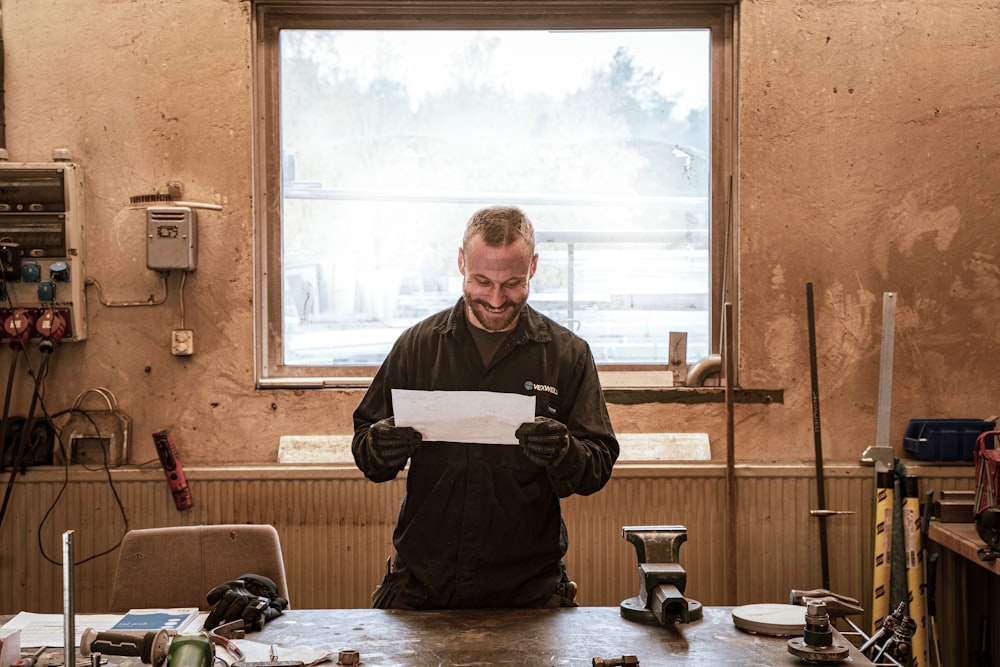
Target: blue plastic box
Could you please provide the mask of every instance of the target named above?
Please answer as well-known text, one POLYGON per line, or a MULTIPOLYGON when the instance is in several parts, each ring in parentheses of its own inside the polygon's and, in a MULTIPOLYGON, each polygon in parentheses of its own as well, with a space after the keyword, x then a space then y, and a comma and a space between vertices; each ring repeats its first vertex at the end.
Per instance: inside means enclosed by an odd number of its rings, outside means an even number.
POLYGON ((995 428, 995 421, 990 421, 971 419, 922 419, 910 421, 904 437, 904 449, 914 455, 917 459, 933 461, 955 461, 972 462, 976 440, 981 433, 995 428))

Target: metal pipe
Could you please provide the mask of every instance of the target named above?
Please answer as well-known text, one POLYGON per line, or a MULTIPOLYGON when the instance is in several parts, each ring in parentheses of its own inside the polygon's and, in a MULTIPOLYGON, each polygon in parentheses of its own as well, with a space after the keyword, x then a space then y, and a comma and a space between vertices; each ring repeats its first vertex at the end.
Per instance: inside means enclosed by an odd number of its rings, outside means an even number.
POLYGON ((701 387, 709 376, 714 374, 721 375, 722 358, 720 354, 710 354, 698 360, 688 368, 685 383, 687 387, 701 387))

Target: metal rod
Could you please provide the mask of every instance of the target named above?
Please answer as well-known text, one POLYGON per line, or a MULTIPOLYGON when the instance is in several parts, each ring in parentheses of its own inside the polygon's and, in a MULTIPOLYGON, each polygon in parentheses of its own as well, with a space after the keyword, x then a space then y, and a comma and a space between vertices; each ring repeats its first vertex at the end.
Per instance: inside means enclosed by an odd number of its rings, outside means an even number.
POLYGON ((809 281, 806 286, 809 355, 810 359, 813 433, 817 494, 817 507, 819 511, 813 515, 818 517, 820 542, 822 587, 830 590, 829 556, 826 517, 823 511, 827 509, 825 494, 825 480, 821 430, 817 351, 813 284, 809 281))
POLYGON ((70 530, 63 533, 62 537, 63 555, 63 591, 64 613, 64 667, 75 667, 76 647, 75 629, 74 558, 74 531, 70 530))
POLYGON ((894 347, 894 335, 896 312, 896 293, 888 292, 883 295, 883 317, 878 404, 876 439, 875 443, 877 447, 891 447, 889 435, 891 406, 894 347))
POLYGON ((735 346, 733 334, 733 305, 727 301, 724 306, 725 364, 726 435, 727 452, 726 461, 726 486, 728 530, 728 560, 731 565, 728 569, 728 596, 730 605, 736 605, 738 598, 738 581, 736 564, 738 560, 737 537, 737 490, 735 472, 734 422, 735 386, 735 346))
POLYGON ((567 246, 567 319, 566 326, 572 330, 576 330, 575 323, 575 243, 569 242, 567 246))

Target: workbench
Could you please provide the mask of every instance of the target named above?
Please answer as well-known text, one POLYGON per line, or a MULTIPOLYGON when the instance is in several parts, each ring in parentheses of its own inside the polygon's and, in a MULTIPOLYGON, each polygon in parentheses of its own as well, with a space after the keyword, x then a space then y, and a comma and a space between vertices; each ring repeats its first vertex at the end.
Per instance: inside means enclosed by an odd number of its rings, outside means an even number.
MULTIPOLYGON (((290 610, 266 624, 262 632, 249 634, 246 639, 281 646, 329 650, 334 664, 340 651, 357 650, 363 667, 396 667, 508 665, 531 667, 591 667, 594 657, 609 658, 635 655, 641 666, 720 665, 767 667, 808 665, 787 651, 788 638, 757 635, 742 631, 733 625, 731 607, 704 608, 703 619, 691 623, 666 626, 633 622, 622 618, 618 607, 583 607, 552 609, 411 611, 363 609, 316 610, 290 610)), ((849 659, 839 664, 854 666, 873 664, 852 646, 849 659)), ((850 644, 837 633, 834 638, 850 644)))
MULTIPOLYGON (((515 665, 519 667, 592 667, 594 657, 608 659, 636 656, 640 667, 711 665, 739 667, 806 667, 809 663, 800 660, 787 651, 788 637, 775 637, 744 632, 733 625, 731 607, 704 607, 702 619, 690 623, 667 626, 634 622, 622 618, 618 607, 580 607, 549 609, 407 611, 367 609, 288 610, 265 625, 263 631, 247 633, 245 640, 276 648, 279 656, 303 652, 288 649, 302 649, 311 654, 326 652, 330 659, 318 667, 336 666, 341 651, 356 651, 362 667, 477 667, 489 665, 515 665)), ((848 667, 874 666, 835 629, 834 642, 851 647, 849 658, 836 664, 848 667)), ((39 667, 64 665, 62 648, 51 648, 39 658, 39 667)), ((108 665, 121 666, 131 659, 106 654, 108 665)), ((89 667, 90 662, 77 651, 76 666, 89 667)), ((0 615, 0 626, 11 617, 0 615)))
POLYGON ((1000 559, 984 561, 979 558, 978 553, 980 549, 986 547, 985 543, 979 536, 974 522, 960 523, 946 523, 939 521, 933 520, 929 523, 928 538, 969 561, 975 563, 996 575, 1000 575, 1000 559))
POLYGON ((939 554, 936 590, 937 621, 943 664, 993 667, 1000 652, 1000 559, 984 561, 979 558, 978 551, 987 545, 979 536, 974 522, 951 523, 932 520, 928 527, 929 548, 939 554))

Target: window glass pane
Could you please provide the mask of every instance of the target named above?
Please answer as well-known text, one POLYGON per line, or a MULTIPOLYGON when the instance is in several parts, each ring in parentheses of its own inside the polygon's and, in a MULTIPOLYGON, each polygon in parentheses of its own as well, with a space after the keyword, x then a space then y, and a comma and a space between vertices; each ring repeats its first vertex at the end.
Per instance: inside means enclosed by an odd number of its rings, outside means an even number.
POLYGON ((400 332, 415 321, 453 304, 462 292, 456 257, 465 221, 476 209, 493 204, 518 204, 535 223, 540 260, 528 303, 587 338, 599 364, 666 364, 670 331, 687 331, 689 360, 709 354, 710 216, 709 30, 590 31, 379 31, 281 30, 281 78, 283 355, 286 366, 378 365, 400 332))

